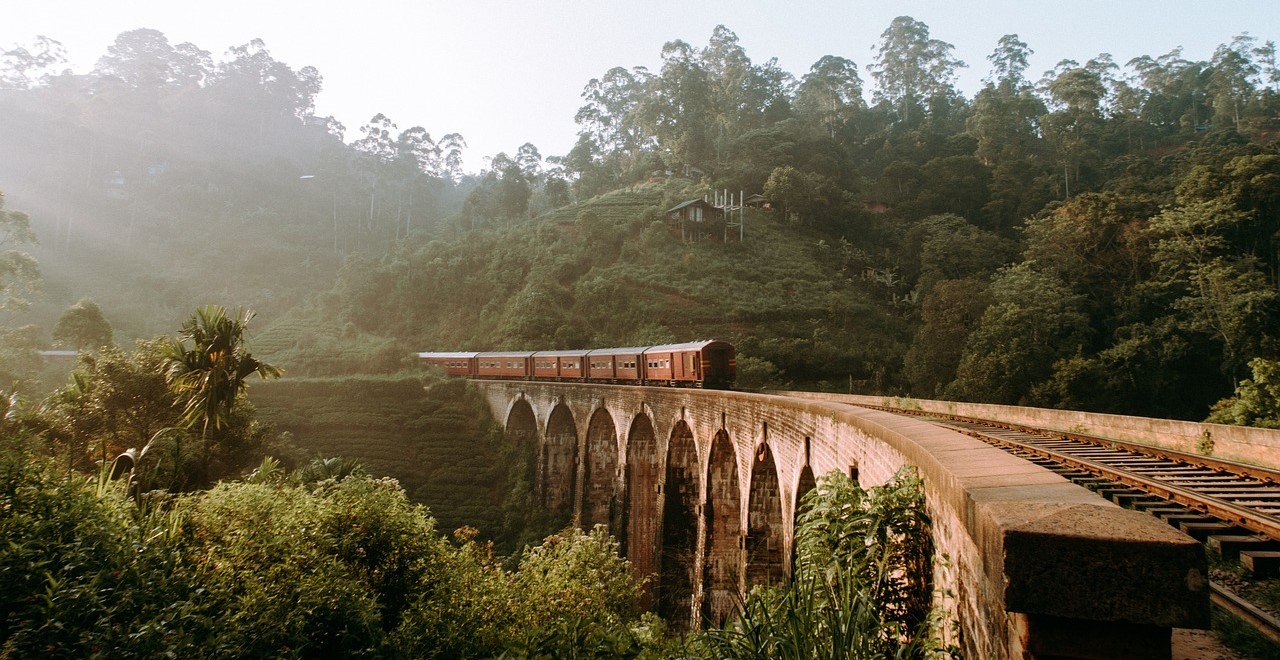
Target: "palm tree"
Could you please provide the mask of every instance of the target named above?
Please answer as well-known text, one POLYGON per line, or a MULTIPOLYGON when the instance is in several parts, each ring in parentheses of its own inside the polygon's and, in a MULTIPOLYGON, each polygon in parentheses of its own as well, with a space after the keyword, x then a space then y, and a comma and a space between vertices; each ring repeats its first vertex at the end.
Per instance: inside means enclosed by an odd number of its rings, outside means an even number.
POLYGON ((229 422, 233 407, 247 387, 247 378, 255 373, 264 379, 280 377, 281 369, 257 360, 245 349, 244 338, 248 323, 253 316, 252 311, 238 310, 235 318, 229 317, 222 306, 207 305, 198 308, 182 327, 179 340, 172 340, 164 349, 164 371, 166 380, 183 406, 180 424, 189 431, 199 428, 204 449, 204 467, 207 471, 209 430, 222 428, 229 422))

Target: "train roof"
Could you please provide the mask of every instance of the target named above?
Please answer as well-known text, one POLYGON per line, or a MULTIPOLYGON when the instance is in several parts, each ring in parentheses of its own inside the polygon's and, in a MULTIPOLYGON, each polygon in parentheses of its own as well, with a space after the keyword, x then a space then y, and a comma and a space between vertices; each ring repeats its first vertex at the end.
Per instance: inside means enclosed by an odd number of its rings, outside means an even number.
POLYGON ((600 348, 589 351, 589 355, 640 355, 650 347, 640 346, 638 347, 600 348))
POLYGON ((585 350, 557 350, 553 351, 539 351, 533 354, 536 357, 582 357, 587 355, 591 351, 585 350))
POLYGON ((674 344, 658 345, 652 346, 645 349, 646 353, 652 351, 662 352, 667 351, 678 351, 701 350, 713 345, 719 344, 727 347, 731 347, 729 343, 719 340, 700 340, 698 341, 674 344))
POLYGON ((469 359, 479 357, 506 358, 527 358, 535 355, 545 357, 572 357, 594 355, 638 355, 652 351, 679 351, 700 350, 716 345, 732 348, 730 343, 719 340, 700 340, 692 342, 647 346, 620 347, 576 350, 476 352, 420 352, 416 355, 421 359, 469 359))

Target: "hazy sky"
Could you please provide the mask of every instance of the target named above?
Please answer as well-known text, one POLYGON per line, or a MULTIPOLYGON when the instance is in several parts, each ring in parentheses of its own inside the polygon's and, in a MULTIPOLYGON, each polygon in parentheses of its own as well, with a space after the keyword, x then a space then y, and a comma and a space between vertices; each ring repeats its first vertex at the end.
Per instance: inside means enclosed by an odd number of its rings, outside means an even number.
POLYGON ((437 1, 429 0, 382 0, 358 3, 231 0, 198 3, 184 0, 0 0, 0 49, 44 35, 64 43, 74 72, 87 72, 119 32, 139 28, 157 28, 175 44, 188 40, 222 60, 228 48, 261 37, 274 57, 295 69, 315 65, 325 79, 317 104, 318 115, 333 115, 347 126, 347 141, 360 137, 357 129, 378 112, 388 115, 401 130, 420 124, 435 137, 455 131, 467 138, 467 168, 478 169, 484 158, 532 141, 545 156, 563 154, 572 146, 577 131, 573 120, 584 84, 615 66, 659 68, 662 43, 678 38, 703 47, 717 23, 733 29, 753 63, 776 57, 781 67, 799 78, 823 55, 841 55, 857 63, 866 81, 878 38, 894 17, 907 14, 929 25, 932 37, 954 44, 956 55, 970 66, 961 73, 961 88, 971 96, 989 70, 986 59, 1002 35, 1014 32, 1035 51, 1029 73, 1034 79, 1065 57, 1082 61, 1108 51, 1120 65, 1138 55, 1160 55, 1182 45, 1187 59, 1208 59, 1216 46, 1245 31, 1262 40, 1280 40, 1280 9, 1275 0, 1192 1, 1186 0, 1074 0, 1066 3, 1029 0, 894 2, 792 0, 785 2, 698 0, 437 1))

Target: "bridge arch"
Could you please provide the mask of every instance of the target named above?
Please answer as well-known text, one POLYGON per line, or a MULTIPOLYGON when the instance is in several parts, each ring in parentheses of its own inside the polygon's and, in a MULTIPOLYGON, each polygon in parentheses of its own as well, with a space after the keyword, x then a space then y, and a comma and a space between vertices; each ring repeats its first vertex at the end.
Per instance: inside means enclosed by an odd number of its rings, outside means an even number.
POLYGON ((572 514, 573 496, 575 489, 578 440, 576 424, 572 412, 564 402, 559 402, 553 408, 546 423, 545 439, 541 446, 540 463, 540 483, 543 504, 555 517, 567 519, 572 514))
POLYGON ((784 581, 784 549, 785 539, 780 485, 773 453, 766 439, 759 445, 754 453, 748 500, 748 526, 744 545, 747 586, 758 585, 781 585, 784 581))
POLYGON ((638 576, 648 576, 657 572, 657 534, 660 523, 660 475, 661 459, 653 423, 648 414, 642 411, 633 418, 627 435, 625 479, 626 493, 626 515, 621 542, 623 550, 638 576))
POLYGON ((707 533, 705 567, 705 596, 702 607, 704 617, 710 626, 720 626, 733 611, 741 595, 742 560, 741 490, 739 484, 737 455, 727 432, 720 428, 711 443, 707 473, 707 499, 705 511, 707 533))
POLYGON ((582 497, 580 528, 587 529, 599 524, 607 525, 611 533, 617 534, 621 512, 618 507, 617 483, 619 450, 616 425, 607 408, 600 407, 591 415, 586 433, 583 456, 582 497))
POLYGON ((798 522, 804 510, 804 499, 807 494, 816 488, 816 479, 812 467, 806 463, 802 468, 798 477, 795 489, 795 500, 793 504, 793 524, 798 522))
POLYGON ((668 447, 665 471, 663 517, 660 553, 660 573, 657 592, 658 614, 674 628, 680 630, 688 629, 693 620, 693 600, 696 581, 695 559, 698 548, 698 514, 700 461, 693 433, 688 424, 681 418, 673 427, 668 447))
POLYGON ((811 447, 812 441, 810 437, 806 436, 803 441, 802 465, 797 475, 792 491, 794 495, 792 506, 792 524, 797 523, 803 511, 803 502, 805 495, 816 488, 816 480, 814 471, 811 464, 811 447))
POLYGON ((538 423, 532 407, 528 400, 522 396, 514 400, 509 408, 504 429, 504 437, 519 444, 533 446, 537 442, 538 434, 538 423))

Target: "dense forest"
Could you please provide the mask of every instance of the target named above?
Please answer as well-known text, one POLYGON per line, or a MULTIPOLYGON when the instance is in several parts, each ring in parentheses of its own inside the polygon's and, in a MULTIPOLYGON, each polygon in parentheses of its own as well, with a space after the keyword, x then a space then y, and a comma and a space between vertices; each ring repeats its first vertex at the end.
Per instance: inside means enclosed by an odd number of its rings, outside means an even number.
POLYGON ((1280 279, 1280 70, 1274 43, 1239 34, 1218 48, 1209 61, 1187 61, 1178 50, 1117 63, 1107 54, 1063 62, 1037 76, 1027 68, 1032 47, 1010 34, 994 46, 984 87, 969 98, 954 86, 962 61, 920 21, 900 16, 884 32, 869 63, 828 55, 798 76, 751 58, 723 25, 700 47, 676 40, 662 46, 660 69, 615 67, 584 85, 577 143, 568 154, 544 158, 532 143, 492 156, 479 174, 461 172, 462 136, 400 127, 381 114, 354 132, 313 112, 321 72, 279 63, 260 40, 229 49, 225 60, 146 28, 123 33, 86 75, 62 71, 60 44, 48 37, 5 51, 0 62, 0 183, 9 194, 5 243, 35 257, 5 267, 7 380, 30 378, 29 349, 48 344, 54 321, 77 300, 90 297, 112 322, 117 338, 145 337, 172 325, 195 301, 250 305, 262 315, 259 351, 295 374, 326 375, 402 369, 412 350, 571 347, 722 337, 738 344, 745 384, 837 388, 1199 419, 1246 378, 1263 379, 1274 362, 1280 279), (764 194, 770 205, 684 232, 667 219, 667 208, 722 191, 764 194), (43 297, 24 296, 37 271, 43 271, 43 297), (34 301, 24 316, 15 303, 34 301))

